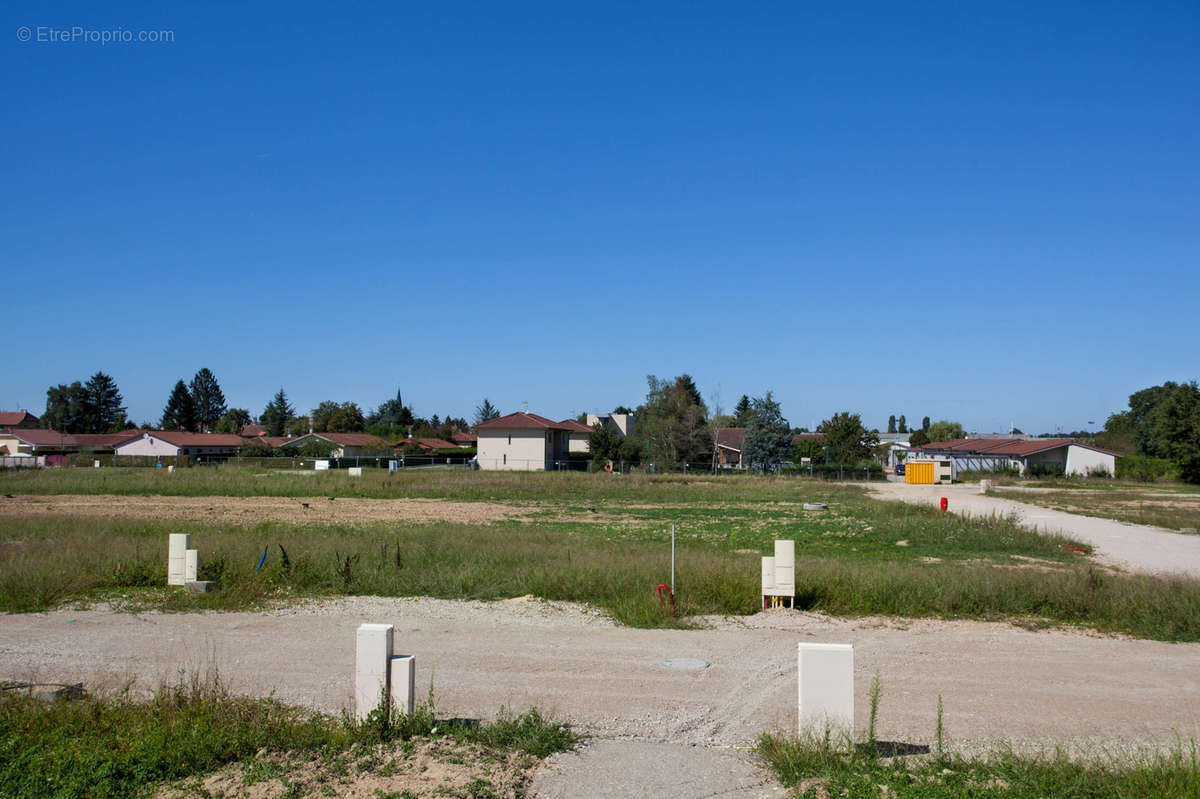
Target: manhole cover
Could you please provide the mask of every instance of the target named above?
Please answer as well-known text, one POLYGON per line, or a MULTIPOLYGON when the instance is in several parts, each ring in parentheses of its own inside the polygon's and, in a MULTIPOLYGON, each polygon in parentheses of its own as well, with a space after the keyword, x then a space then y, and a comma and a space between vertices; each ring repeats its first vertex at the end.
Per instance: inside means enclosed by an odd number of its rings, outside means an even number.
POLYGON ((710 664, 708 662, 701 659, 690 657, 675 657, 662 661, 661 665, 665 668, 671 669, 688 670, 695 670, 707 668, 710 664))

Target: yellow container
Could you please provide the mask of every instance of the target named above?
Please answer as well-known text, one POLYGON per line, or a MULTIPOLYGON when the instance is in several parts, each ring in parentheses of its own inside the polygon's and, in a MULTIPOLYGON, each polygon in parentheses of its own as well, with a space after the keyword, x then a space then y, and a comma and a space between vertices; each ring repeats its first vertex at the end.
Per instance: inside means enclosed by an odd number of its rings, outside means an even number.
POLYGON ((905 465, 905 482, 908 484, 933 484, 936 482, 935 463, 932 461, 908 461, 905 465))

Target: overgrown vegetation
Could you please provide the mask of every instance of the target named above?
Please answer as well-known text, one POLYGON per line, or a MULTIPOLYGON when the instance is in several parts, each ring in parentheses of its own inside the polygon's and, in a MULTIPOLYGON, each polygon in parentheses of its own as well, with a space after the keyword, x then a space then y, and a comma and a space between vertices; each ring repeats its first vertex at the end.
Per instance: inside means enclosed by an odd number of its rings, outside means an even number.
POLYGON ((137 702, 122 694, 48 703, 9 692, 0 693, 0 796, 34 799, 41 797, 120 798, 147 794, 160 783, 208 773, 230 763, 266 762, 276 754, 301 754, 324 763, 335 763, 384 746, 403 756, 403 743, 414 739, 447 738, 498 753, 518 751, 540 758, 571 747, 576 738, 569 728, 534 709, 517 716, 503 711, 497 721, 478 725, 437 719, 431 699, 409 716, 397 716, 377 711, 364 724, 284 705, 273 700, 231 696, 214 676, 204 679, 193 677, 160 688, 148 702, 137 702))
POLYGON ((967 519, 925 507, 868 500, 853 488, 805 484, 821 495, 793 489, 789 502, 628 503, 611 501, 523 503, 522 518, 483 524, 297 524, 270 522, 251 526, 194 522, 56 518, 9 519, 0 532, 0 608, 9 611, 40 610, 72 598, 90 597, 165 609, 241 609, 302 597, 345 595, 426 596, 491 600, 525 595, 589 603, 604 609, 621 623, 641 627, 678 626, 697 614, 751 614, 759 608, 759 556, 781 537, 797 540, 797 607, 836 614, 1012 620, 1037 625, 1064 623, 1164 640, 1200 640, 1200 582, 1108 573, 1096 568, 1065 539, 1037 535, 1003 518, 967 519), (201 552, 201 578, 217 581, 221 590, 205 595, 165 589, 164 541, 168 532, 191 532, 201 552), (677 616, 665 612, 652 590, 671 573, 667 532, 672 522, 678 526, 677 616), (820 496, 833 503, 829 511, 805 512, 800 502, 820 496), (270 551, 261 572, 255 570, 265 547, 270 551))

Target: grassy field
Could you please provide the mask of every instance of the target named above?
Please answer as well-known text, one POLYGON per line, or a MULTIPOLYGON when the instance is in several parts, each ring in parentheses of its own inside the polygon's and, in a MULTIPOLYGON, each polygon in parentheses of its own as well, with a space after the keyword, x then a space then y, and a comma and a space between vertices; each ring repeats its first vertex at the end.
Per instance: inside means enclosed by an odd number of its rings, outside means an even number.
MULTIPOLYGON (((0 693, 0 796, 33 799, 71 797, 114 799, 147 795, 168 782, 176 786, 175 795, 212 797, 199 778, 234 765, 232 777, 239 790, 274 779, 289 797, 339 795, 360 776, 391 777, 392 787, 420 784, 425 762, 431 758, 460 766, 456 788, 452 779, 436 795, 469 799, 494 799, 520 788, 538 759, 571 747, 575 739, 569 728, 532 710, 518 716, 502 712, 496 722, 473 725, 437 718, 431 700, 408 717, 377 713, 362 724, 264 700, 230 696, 215 678, 189 679, 161 688, 149 702, 135 702, 121 695, 48 702, 7 692, 0 693), (489 777, 498 772, 517 785, 495 785, 489 777)), ((427 795, 425 791, 383 793, 394 797, 427 795)))
POLYGON ((1007 490, 1002 487, 991 489, 990 493, 997 496, 1068 512, 1160 527, 1176 531, 1186 528, 1200 529, 1200 493, 1184 492, 1165 493, 1143 487, 1130 490, 1113 489, 1084 491, 1076 489, 1032 492, 1026 491, 1007 490))
MULTIPOLYGON (((0 529, 0 610, 37 611, 67 600, 102 599, 134 607, 240 609, 310 597, 346 594, 491 599, 525 595, 590 603, 606 610, 622 623, 643 627, 678 626, 697 614, 753 614, 759 603, 759 559, 778 537, 797 540, 797 606, 836 614, 1012 620, 1031 625, 1070 624, 1164 640, 1200 640, 1200 583, 1112 573, 1095 567, 1063 539, 1034 534, 1004 518, 968 519, 927 507, 871 500, 861 489, 793 479, 704 478, 455 472, 408 475, 399 483, 383 474, 359 482, 338 477, 341 487, 372 493, 481 498, 520 508, 521 518, 460 524, 456 522, 331 524, 74 517, 6 518, 0 529), (190 532, 201 553, 201 578, 217 580, 221 590, 203 595, 165 589, 165 539, 168 532, 190 532), (673 616, 656 599, 653 587, 670 579, 669 529, 678 526, 677 611, 673 616), (826 511, 805 511, 804 501, 828 501, 826 511), (269 555, 261 571, 254 570, 265 547, 269 555)), ((10 476, 41 487, 79 492, 120 482, 127 493, 163 475, 146 470, 129 474, 63 471, 10 476)), ((166 484, 182 492, 254 483, 252 476, 198 469, 171 476, 166 484)), ((276 489, 311 488, 319 477, 291 476, 276 489)))
POLYGON ((883 747, 865 744, 855 747, 839 746, 820 738, 787 738, 765 735, 759 740, 758 751, 784 785, 795 789, 795 796, 811 799, 834 796, 867 797, 894 797, 898 799, 973 799, 981 797, 1003 797, 1007 799, 1042 799, 1046 797, 1087 797, 1091 799, 1132 799, 1136 797, 1200 797, 1200 763, 1194 741, 1167 754, 1153 753, 1141 757, 1118 758, 1099 753, 1093 758, 1070 758, 1064 752, 1030 757, 1001 748, 989 756, 969 758, 958 755, 934 753, 930 756, 883 758, 878 755, 883 747))

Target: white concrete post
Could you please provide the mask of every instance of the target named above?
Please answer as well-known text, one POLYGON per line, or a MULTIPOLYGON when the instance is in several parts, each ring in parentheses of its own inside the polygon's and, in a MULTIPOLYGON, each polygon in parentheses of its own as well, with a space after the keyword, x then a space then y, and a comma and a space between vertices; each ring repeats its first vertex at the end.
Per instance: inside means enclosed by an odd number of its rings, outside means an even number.
POLYGON ((389 689, 390 661, 393 643, 393 624, 364 623, 358 626, 356 640, 356 665, 355 696, 356 718, 362 722, 382 702, 389 702, 389 689))
POLYGON ((798 648, 798 717, 800 734, 814 731, 820 733, 827 729, 834 733, 853 734, 854 705, 853 661, 853 646, 848 644, 799 643, 798 648))
POLYGON ((186 553, 190 545, 190 534, 169 534, 168 577, 167 584, 174 586, 183 586, 186 581, 186 553))
POLYGON ((187 549, 185 555, 185 561, 184 578, 185 582, 196 582, 198 578, 198 549, 187 549))
POLYGON ((362 477, 362 467, 349 467, 348 471, 349 477, 362 477))
POLYGON ((392 655, 389 662, 391 700, 393 709, 397 712, 410 716, 414 711, 415 705, 415 655, 392 655))

